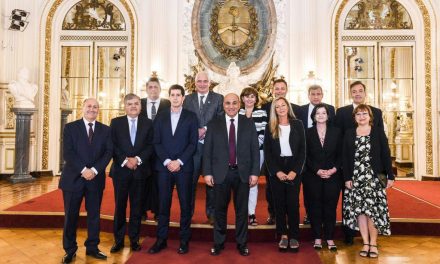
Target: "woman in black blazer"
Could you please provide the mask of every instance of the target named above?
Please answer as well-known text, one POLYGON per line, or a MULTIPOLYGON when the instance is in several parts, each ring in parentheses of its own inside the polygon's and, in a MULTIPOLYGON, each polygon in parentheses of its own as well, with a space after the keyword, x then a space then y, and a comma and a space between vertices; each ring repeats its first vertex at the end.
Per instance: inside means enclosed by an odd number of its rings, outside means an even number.
POLYGON ((264 155, 266 159, 266 163, 274 201, 277 234, 282 237, 278 245, 280 251, 285 251, 289 247, 293 252, 297 252, 299 248, 299 195, 301 179, 300 178, 305 163, 306 153, 306 149, 305 134, 302 122, 296 119, 289 103, 284 97, 278 97, 273 102, 271 108, 270 121, 266 128, 264 144, 264 155))
POLYGON ((346 131, 343 144, 343 169, 345 185, 345 189, 343 205, 343 218, 344 224, 352 229, 360 231, 363 241, 363 247, 359 254, 363 257, 378 258, 377 239, 378 234, 391 235, 390 224, 385 188, 390 188, 394 182, 394 176, 392 170, 390 151, 387 139, 383 129, 372 125, 373 121, 373 117, 371 109, 368 105, 362 104, 354 108, 353 115, 357 125, 357 128, 346 131), (382 186, 377 174, 385 174, 388 180, 386 186, 382 186))
POLYGON ((313 122, 313 127, 309 128, 306 133, 307 151, 306 170, 303 181, 305 190, 309 195, 309 217, 311 224, 314 241, 314 249, 322 249, 321 229, 323 229, 324 237, 330 250, 335 251, 337 248, 333 240, 334 230, 336 222, 336 210, 341 188, 342 178, 340 173, 341 161, 341 151, 342 137, 339 128, 327 125, 329 118, 329 110, 325 104, 317 104, 310 115, 313 122))

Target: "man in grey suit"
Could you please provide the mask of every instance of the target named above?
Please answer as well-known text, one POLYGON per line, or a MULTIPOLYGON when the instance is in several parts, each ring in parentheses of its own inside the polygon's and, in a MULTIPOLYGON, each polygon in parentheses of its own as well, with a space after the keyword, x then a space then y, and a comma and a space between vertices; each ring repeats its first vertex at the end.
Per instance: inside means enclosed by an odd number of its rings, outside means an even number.
POLYGON ((242 115, 238 115, 240 104, 239 98, 236 94, 230 93, 225 96, 223 105, 226 114, 216 118, 209 123, 205 141, 203 161, 203 171, 204 179, 207 185, 213 187, 215 194, 214 246, 211 250, 211 255, 218 255, 224 248, 224 243, 226 239, 227 215, 227 210, 231 195, 231 189, 234 194, 234 199, 236 219, 236 236, 237 248, 241 256, 249 256, 249 251, 247 245, 247 236, 248 226, 247 222, 249 189, 257 184, 260 170, 259 144, 254 122, 242 115))
MULTIPOLYGON (((216 116, 224 115, 223 106, 223 96, 209 90, 210 84, 210 80, 207 72, 202 71, 197 74, 195 78, 196 92, 186 96, 185 100, 183 104, 183 108, 192 111, 197 115, 198 121, 198 139, 199 139, 196 152, 193 157, 194 165, 194 169, 192 185, 192 199, 191 201, 192 215, 194 214, 196 190, 197 188, 197 184, 201 171, 202 160, 204 141, 207 130, 207 124, 216 116)), ((210 223, 213 224, 214 216, 214 192, 211 186, 206 186, 206 214, 210 223)))

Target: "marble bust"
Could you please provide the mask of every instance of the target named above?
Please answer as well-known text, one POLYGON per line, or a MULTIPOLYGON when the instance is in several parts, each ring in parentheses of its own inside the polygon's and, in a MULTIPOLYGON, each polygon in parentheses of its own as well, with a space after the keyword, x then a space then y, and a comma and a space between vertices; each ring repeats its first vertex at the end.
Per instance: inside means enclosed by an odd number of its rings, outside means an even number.
POLYGON ((242 90, 247 87, 247 84, 240 80, 239 77, 241 72, 239 67, 237 66, 235 62, 231 62, 226 72, 227 78, 226 80, 215 87, 214 86, 214 91, 223 95, 225 95, 229 93, 234 93, 238 95, 240 95, 242 90))
POLYGON ((8 87, 10 92, 13 96, 15 100, 14 108, 35 108, 34 101, 35 96, 38 90, 37 85, 28 82, 29 76, 29 70, 26 68, 21 68, 18 72, 18 80, 10 82, 8 87))

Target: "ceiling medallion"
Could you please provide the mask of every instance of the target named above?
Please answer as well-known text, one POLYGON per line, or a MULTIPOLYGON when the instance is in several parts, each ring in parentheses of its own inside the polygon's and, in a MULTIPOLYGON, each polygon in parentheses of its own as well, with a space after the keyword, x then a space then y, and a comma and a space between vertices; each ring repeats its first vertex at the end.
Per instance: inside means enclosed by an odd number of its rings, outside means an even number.
POLYGON ((258 17, 255 8, 246 0, 242 1, 236 0, 227 0, 225 1, 220 1, 214 6, 210 22, 210 37, 213 43, 213 45, 221 55, 230 60, 240 60, 246 57, 251 49, 254 47, 258 37, 258 17))

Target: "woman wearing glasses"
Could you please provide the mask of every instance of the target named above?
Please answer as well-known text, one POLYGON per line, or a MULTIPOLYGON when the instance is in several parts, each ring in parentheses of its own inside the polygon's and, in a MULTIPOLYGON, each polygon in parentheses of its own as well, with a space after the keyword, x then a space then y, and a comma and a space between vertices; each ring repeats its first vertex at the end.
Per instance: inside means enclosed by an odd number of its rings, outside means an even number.
POLYGON ((368 105, 360 104, 353 110, 353 116, 357 125, 355 129, 347 130, 344 137, 343 146, 343 171, 346 190, 345 188, 343 207, 343 220, 344 224, 352 229, 360 231, 363 242, 363 248, 358 254, 363 257, 378 258, 377 238, 378 234, 391 235, 390 224, 385 188, 390 188, 394 182, 394 176, 392 170, 390 151, 387 138, 382 128, 372 126, 373 120, 372 110, 368 105), (379 174, 383 174, 388 178, 387 182, 379 180, 379 174))
POLYGON ((264 143, 264 155, 266 160, 268 172, 272 190, 275 208, 276 228, 277 233, 281 238, 278 246, 280 251, 285 251, 289 248, 292 252, 297 252, 299 248, 299 195, 301 179, 300 178, 305 163, 306 153, 306 149, 305 134, 302 122, 296 119, 289 102, 283 97, 277 97, 272 103, 269 123, 266 128, 264 143))
POLYGON ((317 104, 310 115, 313 122, 313 127, 309 128, 306 133, 307 145, 307 152, 306 171, 303 177, 304 187, 309 194, 309 214, 314 242, 314 249, 322 249, 322 232, 327 244, 329 250, 336 251, 337 248, 333 240, 334 231, 336 222, 336 210, 341 188, 342 176, 340 173, 341 161, 341 152, 342 136, 340 130, 336 127, 328 126, 329 115, 329 110, 325 104, 317 104))

